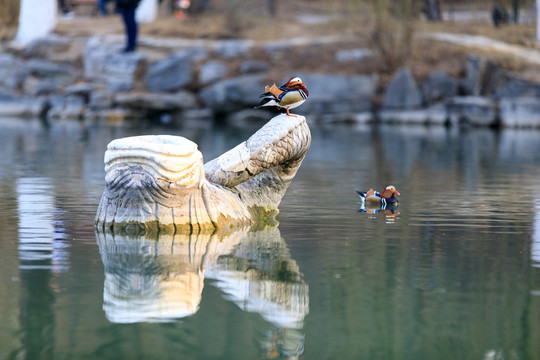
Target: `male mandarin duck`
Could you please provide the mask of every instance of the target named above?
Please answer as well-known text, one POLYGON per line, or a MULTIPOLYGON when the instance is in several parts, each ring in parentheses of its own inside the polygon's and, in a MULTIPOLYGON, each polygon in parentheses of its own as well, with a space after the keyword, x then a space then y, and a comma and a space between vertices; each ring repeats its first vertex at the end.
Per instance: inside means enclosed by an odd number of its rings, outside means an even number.
POLYGON ((400 195, 399 191, 392 185, 388 185, 383 192, 379 192, 371 189, 367 192, 361 192, 357 191, 357 192, 363 200, 369 203, 377 204, 381 204, 382 206, 386 206, 386 204, 394 204, 398 202, 398 200, 394 195, 400 195))
POLYGON ((262 99, 258 105, 253 108, 258 109, 267 106, 275 106, 279 109, 285 108, 288 116, 297 116, 289 113, 289 109, 291 109, 300 106, 307 99, 309 92, 299 77, 292 77, 283 85, 279 87, 274 84, 271 86, 265 86, 265 93, 260 96, 262 99))

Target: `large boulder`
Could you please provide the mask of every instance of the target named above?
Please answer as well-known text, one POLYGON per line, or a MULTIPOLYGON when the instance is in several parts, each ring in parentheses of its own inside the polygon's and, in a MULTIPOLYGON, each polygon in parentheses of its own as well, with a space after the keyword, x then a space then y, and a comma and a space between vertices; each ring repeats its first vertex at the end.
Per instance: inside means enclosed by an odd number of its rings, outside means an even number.
POLYGON ((425 104, 429 105, 449 98, 457 95, 458 89, 458 81, 443 71, 437 70, 429 74, 428 77, 422 86, 422 93, 423 99, 425 104))
POLYGON ((386 110, 391 109, 412 109, 420 107, 422 104, 422 96, 415 80, 409 69, 404 68, 398 71, 388 86, 385 92, 382 103, 382 108, 386 110))
POLYGON ((4 98, 0 99, 0 117, 34 117, 43 115, 49 105, 45 98, 40 97, 38 98, 11 98, 13 99, 4 98))
POLYGON ((504 85, 499 87, 494 94, 495 98, 503 99, 504 98, 536 97, 540 97, 540 84, 526 80, 521 79, 519 78, 513 77, 508 79, 508 80, 504 85))
POLYGON ((454 97, 446 104, 449 122, 454 125, 461 124, 465 124, 481 126, 490 126, 495 125, 497 118, 496 104, 494 100, 486 97, 468 96, 463 96, 461 97, 454 97))
POLYGON ((60 93, 63 87, 71 84, 79 78, 80 74, 79 70, 74 67, 67 64, 63 64, 37 59, 31 59, 23 63, 24 65, 22 69, 23 78, 22 79, 22 89, 25 94, 33 96, 60 93))
POLYGON ((385 123, 415 124, 431 124, 444 125, 447 120, 447 111, 444 104, 438 103, 425 108, 402 110, 404 109, 394 110, 381 110, 377 113, 377 117, 380 122, 385 123))
POLYGON ((216 43, 213 50, 219 57, 226 58, 239 58, 246 57, 249 53, 253 46, 252 42, 248 41, 240 40, 230 40, 216 43))
POLYGON ((193 71, 194 73, 193 59, 192 54, 187 51, 181 51, 174 54, 167 59, 154 62, 148 68, 146 76, 146 86, 149 91, 156 92, 176 91, 192 83, 194 78, 193 71))
POLYGON ((243 62, 240 66, 240 73, 244 74, 253 73, 258 73, 266 71, 269 69, 269 65, 267 62, 259 60, 250 60, 243 62))
POLYGON ((45 37, 37 39, 29 43, 24 49, 23 53, 23 57, 28 58, 36 58, 47 59, 54 58, 56 53, 63 52, 70 48, 71 42, 71 38, 54 34, 51 34, 45 37))
POLYGON ((344 75, 322 74, 299 74, 307 88, 309 92, 309 96, 306 102, 299 108, 301 113, 319 114, 338 113, 359 113, 371 111, 373 106, 373 99, 376 93, 379 78, 375 75, 356 75, 348 76, 344 75))
POLYGON ((356 62, 364 60, 373 56, 373 52, 369 49, 362 48, 358 49, 342 50, 335 53, 335 59, 339 62, 347 62, 352 61, 356 62))
POLYGON ((480 57, 468 57, 466 60, 466 76, 461 83, 461 93, 468 96, 479 96, 491 94, 494 90, 501 74, 494 62, 480 57))
POLYGON ((83 115, 86 108, 85 105, 85 98, 75 95, 63 96, 57 95, 55 96, 51 96, 49 101, 51 107, 47 115, 51 118, 70 118, 75 119, 79 118, 83 115))
POLYGON ((522 97, 520 98, 507 98, 501 99, 499 104, 501 125, 505 127, 519 127, 540 128, 540 99, 537 97, 522 97))
POLYGON ((25 62, 11 54, 0 54, 0 86, 11 91, 16 91, 20 89, 27 75, 27 70, 24 68, 25 62))
POLYGON ((203 89, 199 94, 199 98, 204 105, 212 108, 215 112, 226 113, 255 106, 259 100, 259 96, 264 90, 264 84, 262 83, 263 75, 244 75, 242 76, 220 81, 203 89))
POLYGON ((207 85, 222 79, 226 76, 229 70, 228 66, 224 62, 218 61, 210 61, 200 66, 199 74, 199 85, 207 85))
POLYGON ((187 91, 181 91, 173 94, 165 93, 123 93, 117 94, 114 98, 114 103, 122 107, 137 109, 163 111, 175 111, 189 108, 193 108, 197 106, 197 101, 195 95, 187 91))
POLYGON ((144 69, 146 58, 142 52, 120 53, 122 45, 102 42, 100 37, 91 37, 86 44, 83 53, 84 76, 87 81, 106 84, 109 90, 113 92, 118 91, 128 91, 134 88, 136 83, 144 69))

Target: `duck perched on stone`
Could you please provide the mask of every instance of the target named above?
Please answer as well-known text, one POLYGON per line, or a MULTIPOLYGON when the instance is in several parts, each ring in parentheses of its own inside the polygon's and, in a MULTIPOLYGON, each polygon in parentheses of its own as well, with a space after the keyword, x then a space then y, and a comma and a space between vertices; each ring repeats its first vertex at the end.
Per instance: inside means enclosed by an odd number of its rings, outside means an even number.
POLYGON ((309 94, 308 90, 299 77, 293 77, 280 87, 277 87, 275 83, 271 86, 265 86, 265 93, 260 96, 262 99, 255 109, 259 109, 263 107, 274 106, 280 109, 285 108, 288 116, 296 116, 289 113, 289 110, 297 107, 304 103, 309 94))
POLYGON ((399 191, 392 185, 388 185, 383 192, 379 192, 372 189, 366 192, 357 191, 362 200, 368 203, 377 204, 384 206, 388 204, 394 204, 398 203, 398 199, 394 195, 400 195, 399 191))

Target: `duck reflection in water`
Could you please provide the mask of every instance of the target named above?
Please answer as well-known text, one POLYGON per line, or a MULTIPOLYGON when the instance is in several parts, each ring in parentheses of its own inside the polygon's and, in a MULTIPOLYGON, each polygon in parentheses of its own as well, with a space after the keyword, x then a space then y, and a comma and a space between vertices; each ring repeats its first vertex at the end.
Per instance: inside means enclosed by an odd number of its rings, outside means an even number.
POLYGON ((261 346, 267 358, 294 357, 302 354, 304 345, 303 322, 309 311, 308 285, 304 282, 297 263, 291 259, 289 251, 276 226, 260 230, 245 228, 230 232, 222 232, 191 234, 160 234, 153 237, 133 235, 95 232, 105 270, 104 299, 103 308, 108 319, 115 323, 156 322, 174 321, 194 314, 199 310, 205 279, 213 279, 212 284, 221 289, 227 299, 233 302, 244 311, 260 314, 270 325, 261 346))
POLYGON ((399 219, 399 213, 401 212, 397 211, 398 203, 392 204, 374 204, 362 202, 361 206, 358 210, 358 212, 364 213, 368 214, 370 218, 374 218, 378 215, 382 215, 386 220, 387 224, 399 219))

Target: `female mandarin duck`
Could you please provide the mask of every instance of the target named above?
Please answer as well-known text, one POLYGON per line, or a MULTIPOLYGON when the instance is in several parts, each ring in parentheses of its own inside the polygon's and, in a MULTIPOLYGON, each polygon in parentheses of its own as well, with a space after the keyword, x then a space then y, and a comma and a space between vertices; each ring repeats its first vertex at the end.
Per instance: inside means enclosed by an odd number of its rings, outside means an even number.
POLYGON ((386 206, 386 204, 394 204, 398 202, 398 200, 394 195, 401 195, 393 185, 388 185, 383 192, 379 192, 371 189, 367 192, 361 192, 357 191, 357 192, 363 200, 369 203, 377 204, 381 204, 382 206, 386 206))
POLYGON ((265 93, 260 96, 262 99, 255 109, 267 106, 275 106, 279 109, 285 108, 288 116, 296 116, 289 113, 289 109, 291 109, 300 106, 307 99, 309 92, 299 77, 292 77, 283 85, 278 88, 275 83, 271 86, 265 86, 265 93))

